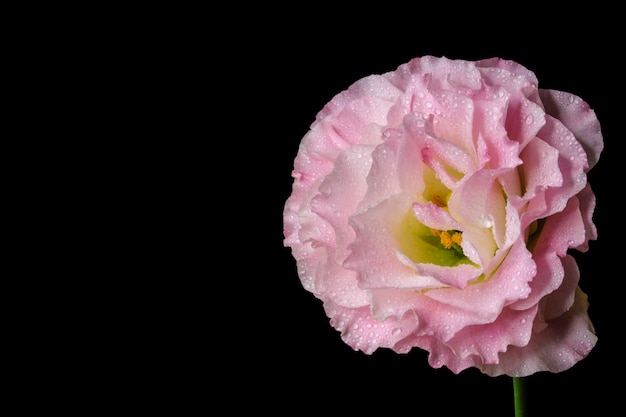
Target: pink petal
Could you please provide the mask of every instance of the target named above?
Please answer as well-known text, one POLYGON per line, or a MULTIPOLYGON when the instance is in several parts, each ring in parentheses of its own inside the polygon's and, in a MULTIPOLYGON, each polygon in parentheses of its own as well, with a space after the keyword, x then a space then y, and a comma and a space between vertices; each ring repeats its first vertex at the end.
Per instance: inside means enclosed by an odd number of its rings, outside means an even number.
POLYGON ((530 200, 536 196, 538 192, 544 191, 548 188, 561 186, 563 182, 563 177, 559 168, 558 160, 559 156, 559 151, 545 142, 537 138, 528 144, 521 153, 521 157, 524 161, 520 169, 522 170, 526 187, 524 196, 526 200, 530 200))
POLYGON ((430 228, 441 230, 462 230, 463 226, 454 220, 447 210, 433 203, 428 203, 424 204, 420 203, 413 203, 412 208, 413 208, 413 212, 418 220, 425 225, 430 228))
POLYGON ((597 239, 597 228, 593 221, 593 215, 596 203, 596 197, 588 183, 587 186, 575 196, 578 198, 583 221, 585 226, 586 235, 584 241, 579 245, 574 248, 581 252, 586 252, 589 248, 589 240, 593 240, 597 239))
POLYGON ((572 198, 562 212, 554 214, 546 219, 533 250, 533 258, 537 264, 537 273, 532 282, 532 290, 528 298, 517 301, 512 307, 518 309, 526 309, 538 303, 540 299, 559 288, 562 283, 565 272, 562 259, 566 254, 568 249, 579 245, 586 239, 586 229, 579 208, 578 199, 572 198))
POLYGON ((507 167, 515 167, 521 163, 519 156, 519 143, 510 139, 504 125, 510 94, 501 88, 499 91, 494 93, 496 97, 485 97, 486 92, 473 99, 475 109, 474 114, 474 128, 478 131, 477 142, 477 147, 482 145, 485 149, 484 153, 480 153, 479 166, 482 167, 489 161, 491 168, 496 169, 507 167))
POLYGON ((347 308, 359 308, 369 305, 369 296, 367 292, 359 287, 355 272, 345 268, 334 259, 332 251, 329 251, 327 264, 321 270, 316 279, 313 293, 326 302, 332 302, 339 306, 347 308))
POLYGON ((333 303, 329 301, 324 303, 324 308, 326 313, 330 319, 330 324, 339 331, 344 342, 356 350, 364 351, 367 354, 371 354, 377 349, 381 347, 393 348, 397 343, 411 333, 417 324, 416 316, 409 314, 398 320, 391 318, 383 321, 379 321, 371 316, 369 307, 353 308, 346 308, 333 303))
POLYGON ((415 162, 421 160, 421 141, 415 137, 409 136, 402 130, 402 140, 398 149, 397 160, 397 174, 401 191, 409 195, 421 195, 425 188, 425 179, 424 181, 426 167, 423 164, 415 162))
POLYGON ((454 170, 459 177, 474 171, 475 167, 472 157, 468 155, 455 143, 444 137, 437 137, 433 125, 435 119, 432 116, 425 120, 420 114, 413 113, 406 116, 404 122, 404 126, 408 134, 418 142, 424 162, 438 173, 439 178, 450 188, 459 180, 450 174, 450 168, 454 170), (452 178, 447 181, 446 178, 452 178))
POLYGON ((574 305, 562 315, 547 322, 547 326, 541 332, 533 334, 529 344, 522 347, 512 346, 505 352, 501 354, 499 363, 482 367, 483 372, 491 376, 506 375, 518 377, 526 376, 541 371, 549 371, 555 373, 565 371, 587 356, 597 342, 594 328, 587 313, 588 307, 587 296, 578 287, 575 292, 574 305))
POLYGON ((532 257, 526 248, 525 244, 520 238, 512 247, 502 263, 491 278, 487 277, 487 281, 470 285, 461 290, 456 288, 436 289, 425 292, 425 296, 441 303, 475 316, 483 317, 486 322, 493 322, 504 307, 518 300, 526 298, 530 292, 529 284, 536 275, 536 267, 532 257))
POLYGON ((465 327, 451 339, 444 342, 430 338, 421 342, 426 343, 430 352, 429 359, 431 366, 438 368, 444 365, 456 374, 469 367, 475 367, 482 369, 486 364, 497 365, 500 361, 500 355, 505 352, 513 346, 526 346, 531 338, 533 321, 537 310, 536 306, 526 311, 515 311, 506 309, 500 314, 495 322, 486 325, 465 327))
POLYGON ((470 172, 470 167, 479 166, 480 162, 474 140, 473 127, 474 107, 473 100, 461 94, 451 91, 441 91, 439 90, 434 92, 434 109, 428 109, 430 114, 434 114, 434 123, 433 127, 435 136, 446 140, 462 151, 463 164, 469 167, 458 169, 463 172, 470 172))
POLYGON ((371 154, 372 146, 353 146, 338 156, 333 171, 328 174, 318 188, 319 193, 311 199, 311 206, 312 210, 331 225, 336 235, 338 248, 345 248, 354 238, 354 232, 347 222, 348 217, 356 211, 359 201, 363 198, 367 191, 366 177, 372 162, 371 154))
POLYGON ((541 311, 541 316, 544 320, 548 321, 557 317, 569 310, 573 304, 576 290, 579 282, 580 274, 576 260, 571 255, 567 255, 561 259, 564 270, 564 276, 561 284, 556 290, 549 294, 540 301, 541 311))
POLYGON ((390 195, 398 194, 402 191, 398 175, 398 156, 401 143, 403 139, 401 131, 391 130, 386 132, 383 136, 385 140, 372 151, 372 163, 371 168, 366 176, 367 186, 367 192, 360 202, 356 212, 359 212, 384 200, 390 195))
MULTIPOLYGON (((492 254, 494 242, 490 240, 490 236, 485 236, 485 233, 478 233, 473 229, 468 230, 461 224, 452 218, 447 210, 432 203, 423 204, 419 203, 413 203, 413 212, 418 221, 431 229, 442 230, 457 230, 463 233, 464 237, 461 244, 464 254, 469 260, 478 265, 482 266, 485 260, 481 258, 477 247, 484 251, 486 247, 492 254)), ((480 268, 476 271, 471 273, 472 276, 462 281, 467 282, 475 278, 474 273, 481 273, 480 268)), ((442 282, 451 283, 447 280, 442 282)))
POLYGON ((350 253, 344 263, 344 267, 356 271, 360 288, 367 289, 392 287, 397 288, 421 289, 444 286, 432 277, 417 274, 415 268, 411 268, 409 262, 398 255, 398 244, 396 240, 395 231, 402 226, 407 212, 407 208, 411 207, 411 197, 401 194, 390 198, 350 218, 350 223, 356 233, 355 241, 349 246, 350 253))
POLYGON ((506 82, 508 78, 521 87, 528 84, 537 85, 538 81, 534 73, 515 61, 494 57, 477 61, 475 65, 481 69, 481 75, 486 78, 490 79, 495 84, 506 82))
MULTIPOLYGON (((371 163, 370 155, 371 151, 371 146, 354 146, 339 155, 335 163, 335 168, 325 179, 319 187, 320 192, 311 201, 311 210, 330 225, 330 229, 324 227, 324 229, 333 232, 326 240, 325 245, 327 250, 325 259, 318 259, 317 262, 324 262, 324 268, 320 268, 320 272, 316 275, 312 291, 319 294, 324 293, 340 305, 357 307, 367 304, 367 294, 358 288, 355 272, 344 269, 341 265, 348 254, 347 245, 354 240, 355 235, 354 231, 347 221, 350 214, 354 212, 358 203, 367 190, 365 178, 371 163)), ((318 222, 318 228, 323 223, 318 222)))
MULTIPOLYGON (((529 203, 523 217, 524 228, 537 219, 548 217, 564 208, 569 199, 578 193, 586 186, 587 180, 585 171, 586 163, 586 155, 581 145, 564 125, 554 118, 547 116, 545 125, 538 134, 543 141, 558 151, 558 169, 561 173, 562 181, 559 185, 554 173, 549 175, 545 170, 551 167, 542 170, 546 179, 552 179, 544 186, 536 186, 534 193, 530 192, 523 197, 522 201, 528 201, 529 203)), ((526 173, 536 170, 543 153, 548 157, 548 152, 544 149, 537 155, 530 154, 526 173)))
MULTIPOLYGON (((294 181, 292 188, 292 193, 286 202, 285 207, 285 212, 298 212, 301 208, 305 208, 309 202, 311 197, 317 192, 317 186, 323 177, 329 173, 333 168, 333 162, 326 159, 322 159, 310 156, 306 149, 302 144, 299 151, 294 161, 294 168, 292 174, 294 181)), ((302 141, 307 141, 310 136, 308 133, 302 141)), ((293 231, 291 229, 285 234, 291 235, 293 231)))
POLYGON ((477 312, 461 310, 437 301, 417 291, 399 290, 390 288, 371 290, 372 315, 379 320, 386 320, 392 318, 399 320, 406 316, 415 316, 416 324, 412 330, 412 334, 404 334, 405 338, 398 341, 394 351, 407 351, 411 349, 410 344, 414 342, 414 337, 427 335, 443 340, 449 340, 462 329, 468 326, 487 323, 486 319, 477 312))
POLYGON ((472 225, 481 228, 489 228, 497 221, 500 225, 504 224, 505 209, 506 203, 501 189, 499 185, 496 181, 498 173, 491 170, 484 169, 476 172, 472 175, 464 177, 459 186, 452 195, 448 204, 451 215, 460 222, 467 225, 472 225))
POLYGON ((510 137, 520 143, 520 148, 523 149, 529 141, 533 140, 545 123, 545 114, 543 108, 531 100, 525 97, 518 97, 518 102, 512 99, 511 104, 508 110, 506 124, 506 129, 510 137))
POLYGON ((483 270, 475 265, 465 264, 450 267, 446 266, 442 266, 430 263, 415 263, 414 266, 417 273, 422 276, 434 278, 444 286, 450 286, 461 289, 466 287, 471 282, 479 278, 482 274, 483 270))
POLYGON ((507 200, 504 226, 498 223, 494 223, 493 232, 499 251, 508 251, 511 245, 521 237, 521 221, 518 212, 508 198, 507 200))
POLYGON ((444 57, 425 56, 416 58, 408 62, 399 66, 396 71, 385 74, 385 77, 401 90, 407 90, 415 80, 415 74, 432 74, 431 78, 439 84, 430 86, 433 89, 442 89, 455 90, 458 88, 463 88, 475 90, 480 88, 480 72, 475 68, 474 63, 468 61, 458 60, 451 60, 444 57))
MULTIPOLYGON (((346 127, 345 139, 352 138, 353 132, 361 130, 358 128, 373 122, 382 125, 386 125, 386 116, 389 109, 402 93, 390 83, 385 77, 377 75, 371 75, 358 80, 347 89, 339 93, 329 102, 324 107, 318 114, 315 121, 311 127, 313 131, 321 121, 326 120, 338 119, 337 127, 340 134, 346 127)), ((353 141, 349 143, 360 143, 360 140, 353 141)))
POLYGON ((585 101, 570 93, 559 91, 542 89, 538 91, 544 106, 546 113, 561 121, 568 129, 572 131, 576 138, 582 145, 587 155, 588 169, 591 169, 597 162, 604 146, 600 125, 595 113, 585 101))
POLYGON ((559 165, 564 174, 564 181, 563 185, 573 190, 572 194, 576 193, 582 189, 586 180, 586 173, 587 161, 585 151, 581 143, 577 141, 573 134, 558 120, 551 117, 547 116, 545 125, 538 134, 539 137, 559 151, 559 165))
POLYGON ((544 122, 544 111, 540 101, 537 87, 538 81, 534 73, 516 62, 495 58, 476 62, 486 83, 490 85, 496 85, 505 89, 510 95, 509 103, 506 116, 506 130, 510 139, 517 141, 522 147, 535 137, 544 122))

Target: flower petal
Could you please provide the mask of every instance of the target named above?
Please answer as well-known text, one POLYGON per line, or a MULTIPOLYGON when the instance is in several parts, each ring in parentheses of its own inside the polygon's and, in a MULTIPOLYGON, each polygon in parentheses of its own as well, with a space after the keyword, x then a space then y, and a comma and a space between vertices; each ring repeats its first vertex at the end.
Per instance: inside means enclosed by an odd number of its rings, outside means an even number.
POLYGON ((412 332, 417 325, 417 319, 414 315, 408 314, 399 320, 390 319, 382 321, 378 320, 371 315, 369 307, 352 308, 346 308, 330 302, 324 302, 324 308, 326 313, 330 319, 330 324, 339 331, 344 342, 356 350, 360 350, 367 354, 371 354, 380 347, 393 348, 398 342, 412 332))
POLYGON ((482 371, 491 376, 506 375, 517 377, 522 377, 541 371, 547 371, 555 373, 565 371, 587 356, 597 342, 594 328, 587 314, 588 306, 587 295, 578 287, 575 293, 574 305, 562 315, 549 321, 543 330, 533 335, 528 345, 524 346, 512 346, 505 352, 500 354, 499 364, 495 364, 482 366, 482 371))
POLYGON ((442 303, 484 318, 488 322, 493 322, 504 307, 518 300, 526 298, 530 292, 530 285, 536 273, 536 266, 530 253, 526 248, 524 242, 520 239, 514 245, 492 277, 488 277, 486 281, 470 285, 461 290, 455 288, 435 289, 425 292, 424 295, 442 303))
POLYGON ((588 166, 587 171, 593 167, 597 162, 604 147, 603 138, 599 121, 595 113, 585 101, 570 93, 549 89, 540 89, 539 94, 544 105, 546 113, 561 121, 568 129, 572 131, 576 138, 582 145, 587 155, 588 166))
POLYGON ((433 367, 438 368, 444 365, 457 374, 469 367, 477 367, 485 372, 485 368, 490 369, 488 365, 497 366, 500 362, 502 353, 516 346, 526 346, 531 338, 533 320, 537 310, 537 306, 525 311, 517 311, 506 309, 500 314, 495 322, 482 326, 469 326, 461 330, 451 339, 443 343, 435 338, 424 338, 418 343, 425 344, 430 353, 429 362, 433 367))
POLYGON ((546 219, 532 251, 532 255, 537 264, 537 273, 532 282, 532 290, 528 298, 517 301, 512 307, 518 309, 526 309, 537 303, 544 297, 557 289, 562 283, 565 272, 562 259, 566 255, 568 248, 579 246, 586 240, 586 229, 579 208, 578 199, 570 199, 566 207, 562 212, 554 214, 546 219))
POLYGON ((355 231, 356 235, 354 242, 349 246, 350 253, 344 263, 344 267, 357 272, 359 287, 363 289, 386 288, 390 287, 402 289, 420 289, 444 286, 432 277, 419 275, 410 263, 398 256, 398 250, 399 244, 395 235, 394 231, 401 227, 407 213, 407 207, 411 207, 410 197, 405 195, 397 195, 386 200, 377 205, 351 217, 349 222, 355 231))
POLYGON ((596 197, 588 183, 585 188, 578 193, 576 197, 579 201, 579 205, 582 216, 582 219, 584 223, 586 234, 583 242, 574 248, 581 252, 586 252, 589 248, 589 240, 596 240, 598 236, 597 232, 597 228, 593 222, 593 218, 596 202, 596 197))

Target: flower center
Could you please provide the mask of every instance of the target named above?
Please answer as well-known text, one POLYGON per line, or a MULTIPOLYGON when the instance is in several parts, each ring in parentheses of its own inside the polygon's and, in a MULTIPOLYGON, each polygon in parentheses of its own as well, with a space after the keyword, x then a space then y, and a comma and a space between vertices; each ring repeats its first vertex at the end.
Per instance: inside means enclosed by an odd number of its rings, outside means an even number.
POLYGON ((429 263, 444 266, 456 266, 462 264, 473 264, 464 254, 460 245, 462 241, 462 233, 455 230, 438 230, 432 229, 419 222, 410 209, 398 225, 395 232, 397 244, 397 248, 405 255, 415 263, 429 263))
POLYGON ((454 230, 446 231, 442 231, 434 229, 430 229, 433 235, 438 236, 442 245, 447 249, 454 247, 462 252, 460 245, 462 241, 462 233, 458 231, 454 230))

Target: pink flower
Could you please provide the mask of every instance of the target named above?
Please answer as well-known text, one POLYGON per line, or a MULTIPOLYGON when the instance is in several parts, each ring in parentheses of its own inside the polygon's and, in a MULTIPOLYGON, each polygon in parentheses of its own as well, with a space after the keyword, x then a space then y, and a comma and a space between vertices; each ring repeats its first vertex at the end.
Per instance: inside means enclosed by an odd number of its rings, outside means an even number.
POLYGON ((303 287, 321 300, 332 325, 352 348, 370 354, 382 347, 404 354, 415 347, 428 351, 431 367, 446 366, 455 373, 474 366, 489 375, 527 376, 539 371, 562 372, 589 354, 597 339, 587 312, 587 296, 579 287, 579 268, 568 250, 588 251, 589 241, 598 238, 592 218, 596 199, 587 181, 587 172, 595 165, 604 146, 599 122, 587 103, 569 93, 539 88, 535 74, 517 63, 497 58, 474 62, 427 56, 415 59, 386 74, 365 77, 334 97, 321 111, 301 142, 293 167, 294 187, 284 207, 284 244, 291 249, 303 287))

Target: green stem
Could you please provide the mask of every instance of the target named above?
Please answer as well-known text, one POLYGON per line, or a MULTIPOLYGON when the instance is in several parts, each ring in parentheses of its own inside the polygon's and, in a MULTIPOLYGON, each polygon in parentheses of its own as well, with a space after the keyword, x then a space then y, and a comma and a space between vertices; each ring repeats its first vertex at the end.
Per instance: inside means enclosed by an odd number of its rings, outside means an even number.
POLYGON ((514 400, 515 417, 526 417, 525 396, 526 398, 525 380, 521 377, 512 377, 513 382, 514 400))

